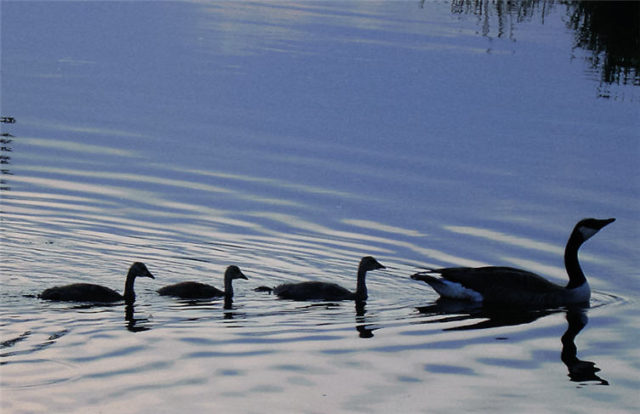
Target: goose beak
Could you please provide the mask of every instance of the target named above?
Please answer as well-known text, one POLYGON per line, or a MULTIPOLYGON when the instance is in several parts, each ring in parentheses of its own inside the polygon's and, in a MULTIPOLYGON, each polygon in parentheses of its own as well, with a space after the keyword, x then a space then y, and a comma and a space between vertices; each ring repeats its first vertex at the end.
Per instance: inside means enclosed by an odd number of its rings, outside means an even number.
POLYGON ((238 278, 246 280, 248 280, 248 279, 241 271, 238 276, 238 278))
POLYGON ((600 230, 609 224, 615 221, 615 218, 610 218, 608 219, 603 219, 601 220, 595 219, 593 223, 592 222, 592 227, 595 231, 599 231, 600 230))
POLYGON ((608 218, 610 219, 602 220, 603 222, 602 227, 603 227, 615 221, 617 219, 613 218, 608 218))

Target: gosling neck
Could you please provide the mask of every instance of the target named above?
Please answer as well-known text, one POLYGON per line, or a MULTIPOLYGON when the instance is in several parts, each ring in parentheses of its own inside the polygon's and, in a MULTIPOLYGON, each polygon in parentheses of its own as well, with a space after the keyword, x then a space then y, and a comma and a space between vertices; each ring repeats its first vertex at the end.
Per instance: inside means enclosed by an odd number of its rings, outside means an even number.
POLYGON ((130 270, 127 275, 125 283, 125 287, 123 296, 126 303, 132 303, 135 301, 134 284, 136 276, 134 272, 130 270))
POLYGON ((357 284, 355 294, 355 299, 358 301, 363 301, 368 298, 368 294, 365 280, 367 271, 364 267, 359 267, 357 275, 357 284))
POLYGON ((231 299, 233 296, 232 277, 229 275, 225 274, 224 281, 224 287, 225 299, 231 299))
POLYGON ((583 243, 583 239, 575 230, 571 235, 568 241, 565 249, 564 260, 567 273, 569 278, 569 282, 565 288, 569 289, 577 288, 587 282, 578 260, 578 250, 583 243))

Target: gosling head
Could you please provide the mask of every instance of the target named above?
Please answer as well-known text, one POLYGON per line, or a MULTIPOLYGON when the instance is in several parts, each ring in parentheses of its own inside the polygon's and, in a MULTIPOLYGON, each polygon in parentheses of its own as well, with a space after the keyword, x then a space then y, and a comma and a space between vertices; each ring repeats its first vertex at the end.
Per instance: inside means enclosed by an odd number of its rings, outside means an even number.
POLYGON ((241 279, 248 280, 248 279, 242 272, 239 268, 238 266, 232 265, 226 269, 225 276, 225 278, 228 277, 231 279, 241 279))
POLYGON ((600 230, 609 224, 615 221, 615 218, 601 219, 588 218, 582 220, 576 224, 574 231, 581 239, 583 243, 594 235, 600 230))
POLYGON ((144 263, 140 262, 136 262, 134 263, 133 263, 129 270, 129 272, 132 276, 137 277, 148 277, 152 279, 156 279, 155 278, 147 268, 144 263))
POLYGON ((366 256, 361 259, 359 267, 365 270, 366 271, 380 269, 386 269, 384 268, 386 267, 381 264, 374 258, 370 256, 366 256))

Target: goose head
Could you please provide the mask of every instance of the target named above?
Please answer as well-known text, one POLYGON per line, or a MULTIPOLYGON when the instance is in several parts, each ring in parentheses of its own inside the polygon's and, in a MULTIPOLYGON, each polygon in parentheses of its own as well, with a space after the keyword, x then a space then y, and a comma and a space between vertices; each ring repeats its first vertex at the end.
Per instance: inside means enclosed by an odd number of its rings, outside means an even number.
POLYGON ((580 237, 582 243, 588 240, 600 230, 609 224, 615 221, 615 218, 603 219, 588 218, 584 219, 577 223, 574 229, 574 234, 580 237))

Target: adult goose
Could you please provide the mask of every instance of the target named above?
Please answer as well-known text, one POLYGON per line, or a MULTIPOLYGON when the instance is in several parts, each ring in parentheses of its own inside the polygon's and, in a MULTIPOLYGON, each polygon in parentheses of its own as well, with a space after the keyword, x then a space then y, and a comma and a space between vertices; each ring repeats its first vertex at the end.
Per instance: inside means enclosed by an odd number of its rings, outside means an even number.
POLYGON ((232 281, 236 279, 248 279, 241 271, 238 266, 234 265, 227 267, 224 276, 224 291, 218 289, 213 286, 207 284, 191 281, 183 282, 163 287, 157 291, 161 295, 173 296, 185 299, 204 299, 223 296, 227 299, 231 299, 233 295, 232 281))
POLYGON ((361 259, 358 269, 357 276, 357 283, 355 293, 334 283, 311 281, 296 283, 288 283, 279 285, 272 289, 267 287, 260 287, 255 290, 262 291, 271 291, 281 298, 285 299, 300 300, 316 300, 335 301, 348 300, 365 301, 368 296, 365 280, 367 271, 386 268, 371 256, 366 256, 361 259))
POLYGON ((554 307, 588 302, 591 294, 590 288, 578 260, 578 250, 583 243, 594 235, 601 229, 616 220, 612 218, 603 220, 588 218, 578 222, 571 233, 565 249, 564 260, 569 281, 566 286, 557 285, 531 272, 509 267, 488 267, 472 268, 462 267, 431 269, 411 275, 412 279, 426 282, 443 298, 468 300, 490 304, 532 307, 554 307))
POLYGON ((68 285, 49 288, 43 291, 38 298, 49 300, 58 301, 95 302, 102 303, 115 302, 123 300, 128 303, 133 303, 135 299, 134 284, 136 277, 147 277, 155 279, 144 264, 140 262, 135 262, 130 267, 126 277, 125 286, 123 295, 109 288, 100 285, 85 283, 77 283, 68 285))

